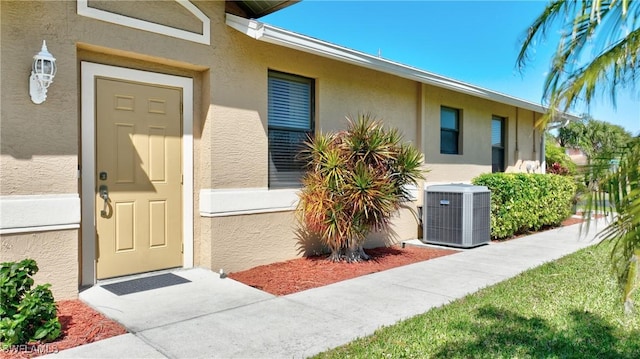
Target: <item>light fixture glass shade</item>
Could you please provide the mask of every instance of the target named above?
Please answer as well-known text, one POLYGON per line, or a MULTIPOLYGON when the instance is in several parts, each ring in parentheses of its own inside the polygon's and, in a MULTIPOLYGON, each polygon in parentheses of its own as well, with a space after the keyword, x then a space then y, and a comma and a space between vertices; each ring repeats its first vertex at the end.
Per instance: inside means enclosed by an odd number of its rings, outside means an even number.
POLYGON ((45 42, 43 39, 43 44, 40 52, 33 57, 32 71, 30 78, 30 93, 32 101, 37 104, 45 102, 47 89, 53 81, 57 70, 55 62, 56 60, 48 50, 45 42))

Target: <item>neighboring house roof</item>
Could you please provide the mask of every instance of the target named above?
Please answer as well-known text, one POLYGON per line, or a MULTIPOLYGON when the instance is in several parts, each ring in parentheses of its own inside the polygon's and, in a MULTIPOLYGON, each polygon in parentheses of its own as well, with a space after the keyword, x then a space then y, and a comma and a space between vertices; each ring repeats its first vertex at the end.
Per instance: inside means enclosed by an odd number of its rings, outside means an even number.
MULTIPOLYGON (((539 104, 531 102, 449 78, 422 70, 344 47, 311 37, 293 32, 251 19, 247 19, 227 13, 226 18, 227 25, 257 40, 274 44, 321 56, 390 74, 422 83, 463 93, 497 102, 511 105, 545 114, 547 109, 539 104)), ((563 123, 569 120, 578 120, 579 117, 568 114, 563 114, 562 118, 555 120, 556 123, 563 123)))
POLYGON ((587 162, 587 157, 582 150, 575 148, 571 148, 567 147, 566 149, 565 147, 565 152, 576 165, 586 165, 588 161, 587 162))
POLYGON ((296 3, 301 0, 242 0, 232 1, 226 0, 226 11, 235 15, 247 18, 259 18, 296 3))

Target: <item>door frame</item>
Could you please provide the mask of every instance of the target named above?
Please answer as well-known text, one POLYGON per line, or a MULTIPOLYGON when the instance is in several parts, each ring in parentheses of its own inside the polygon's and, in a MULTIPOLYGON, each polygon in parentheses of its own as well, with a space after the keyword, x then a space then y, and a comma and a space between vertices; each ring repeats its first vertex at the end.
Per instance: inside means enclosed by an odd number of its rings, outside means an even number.
POLYGON ((82 182, 81 195, 82 214, 81 223, 82 230, 81 249, 81 285, 94 285, 97 281, 96 265, 97 261, 95 196, 96 191, 95 166, 96 157, 95 128, 96 109, 95 98, 95 77, 102 77, 178 88, 182 88, 182 169, 183 175, 182 202, 183 268, 193 268, 194 261, 193 208, 194 204, 193 193, 193 79, 189 78, 131 69, 82 61, 81 66, 81 165, 79 173, 82 182))

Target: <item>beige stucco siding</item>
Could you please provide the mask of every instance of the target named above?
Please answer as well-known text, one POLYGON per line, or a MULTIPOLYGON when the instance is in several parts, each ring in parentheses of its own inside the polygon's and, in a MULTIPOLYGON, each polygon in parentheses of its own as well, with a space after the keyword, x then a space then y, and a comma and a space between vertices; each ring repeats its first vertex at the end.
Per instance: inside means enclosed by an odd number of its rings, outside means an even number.
POLYGON ((211 239, 211 267, 216 270, 222 268, 228 272, 232 272, 274 262, 294 258, 302 254, 298 251, 294 228, 294 219, 291 212, 222 217, 211 219, 211 230, 214 235, 211 239))
MULTIPOLYGON (((416 138, 416 111, 419 99, 414 83, 408 80, 367 69, 311 55, 305 54, 300 63, 295 62, 297 66, 303 65, 309 69, 304 72, 316 79, 317 97, 317 130, 325 132, 342 130, 348 125, 345 116, 356 118, 359 113, 368 113, 381 120, 388 126, 398 128, 406 141, 415 142, 416 138)), ((274 55, 272 68, 287 72, 291 65, 287 65, 282 59, 290 58, 299 59, 300 55, 289 49, 282 49, 286 51, 277 63, 274 55)))
POLYGON ((56 300, 77 298, 79 278, 77 263, 78 259, 78 230, 73 230, 66 231, 46 232, 10 235, 4 235, 0 237, 0 262, 20 261, 26 258, 35 259, 40 270, 34 277, 36 285, 50 282, 52 291, 56 300))
POLYGON ((491 172, 491 122, 493 115, 506 118, 505 139, 505 164, 512 167, 520 160, 538 160, 539 153, 533 150, 539 147, 539 133, 534 138, 532 123, 533 112, 488 100, 448 90, 427 85, 423 85, 422 131, 423 137, 422 147, 427 167, 430 171, 428 175, 428 182, 468 182, 475 177, 483 173, 491 172), (460 127, 460 147, 461 153, 457 155, 445 154, 440 154, 440 110, 442 106, 459 109, 461 122, 460 127))
MULTIPOLYGON (((316 238, 298 235, 298 229, 293 212, 277 212, 272 213, 211 218, 205 226, 213 234, 210 243, 203 246, 201 255, 202 265, 217 270, 222 269, 227 272, 233 272, 243 270, 257 266, 290 259, 305 255, 313 255, 327 252, 316 238)), ((364 246, 369 248, 395 244, 403 239, 416 238, 418 229, 418 222, 408 209, 402 209, 394 218, 389 231, 372 233, 364 246)), ((410 207, 415 211, 415 205, 410 207)))
POLYGON ((320 131, 331 131, 344 129, 347 123, 344 116, 368 112, 382 119, 391 126, 398 127, 409 141, 416 141, 416 111, 418 99, 414 83, 408 80, 289 49, 256 41, 228 27, 217 40, 231 42, 228 47, 222 45, 227 51, 224 55, 225 61, 215 66, 223 67, 212 72, 212 121, 206 125, 210 127, 212 153, 225 153, 225 156, 212 156, 211 170, 215 175, 211 178, 213 188, 267 187, 267 85, 269 69, 316 79, 316 129, 320 131))
POLYGON ((175 28, 190 31, 196 33, 202 33, 201 24, 196 17, 185 8, 176 2, 170 1, 145 1, 142 5, 135 0, 121 0, 117 1, 107 0, 91 0, 91 7, 94 8, 111 12, 117 14, 130 16, 134 18, 161 24, 175 28))
POLYGON ((77 99, 75 69, 75 48, 66 39, 67 28, 64 24, 68 4, 64 2, 9 2, 1 1, 0 20, 2 41, 1 64, 2 89, 1 94, 2 112, 0 142, 0 194, 5 195, 64 193, 77 193, 77 164, 78 144, 77 99), (29 96, 28 81, 33 57, 40 49, 43 39, 47 40, 48 47, 57 59, 60 76, 56 77, 47 95, 47 102, 41 105, 32 104, 29 96), (71 69, 73 76, 64 75, 71 69))

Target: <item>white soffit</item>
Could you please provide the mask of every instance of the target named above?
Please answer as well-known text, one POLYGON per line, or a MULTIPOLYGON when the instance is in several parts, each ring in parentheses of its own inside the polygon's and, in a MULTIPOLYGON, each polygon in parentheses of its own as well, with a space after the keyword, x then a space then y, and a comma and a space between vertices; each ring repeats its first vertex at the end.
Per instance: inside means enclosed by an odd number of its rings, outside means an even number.
POLYGON ((254 20, 250 20, 227 13, 226 18, 227 25, 255 39, 348 63, 401 77, 419 82, 494 101, 541 113, 547 112, 546 108, 538 104, 479 87, 405 65, 374 56, 280 28, 254 20))
POLYGON ((210 19, 200 10, 188 0, 174 0, 186 9, 198 19, 202 24, 202 34, 184 30, 139 19, 91 7, 88 4, 88 0, 77 0, 77 14, 83 16, 107 22, 142 30, 160 34, 198 43, 210 45, 210 19))

